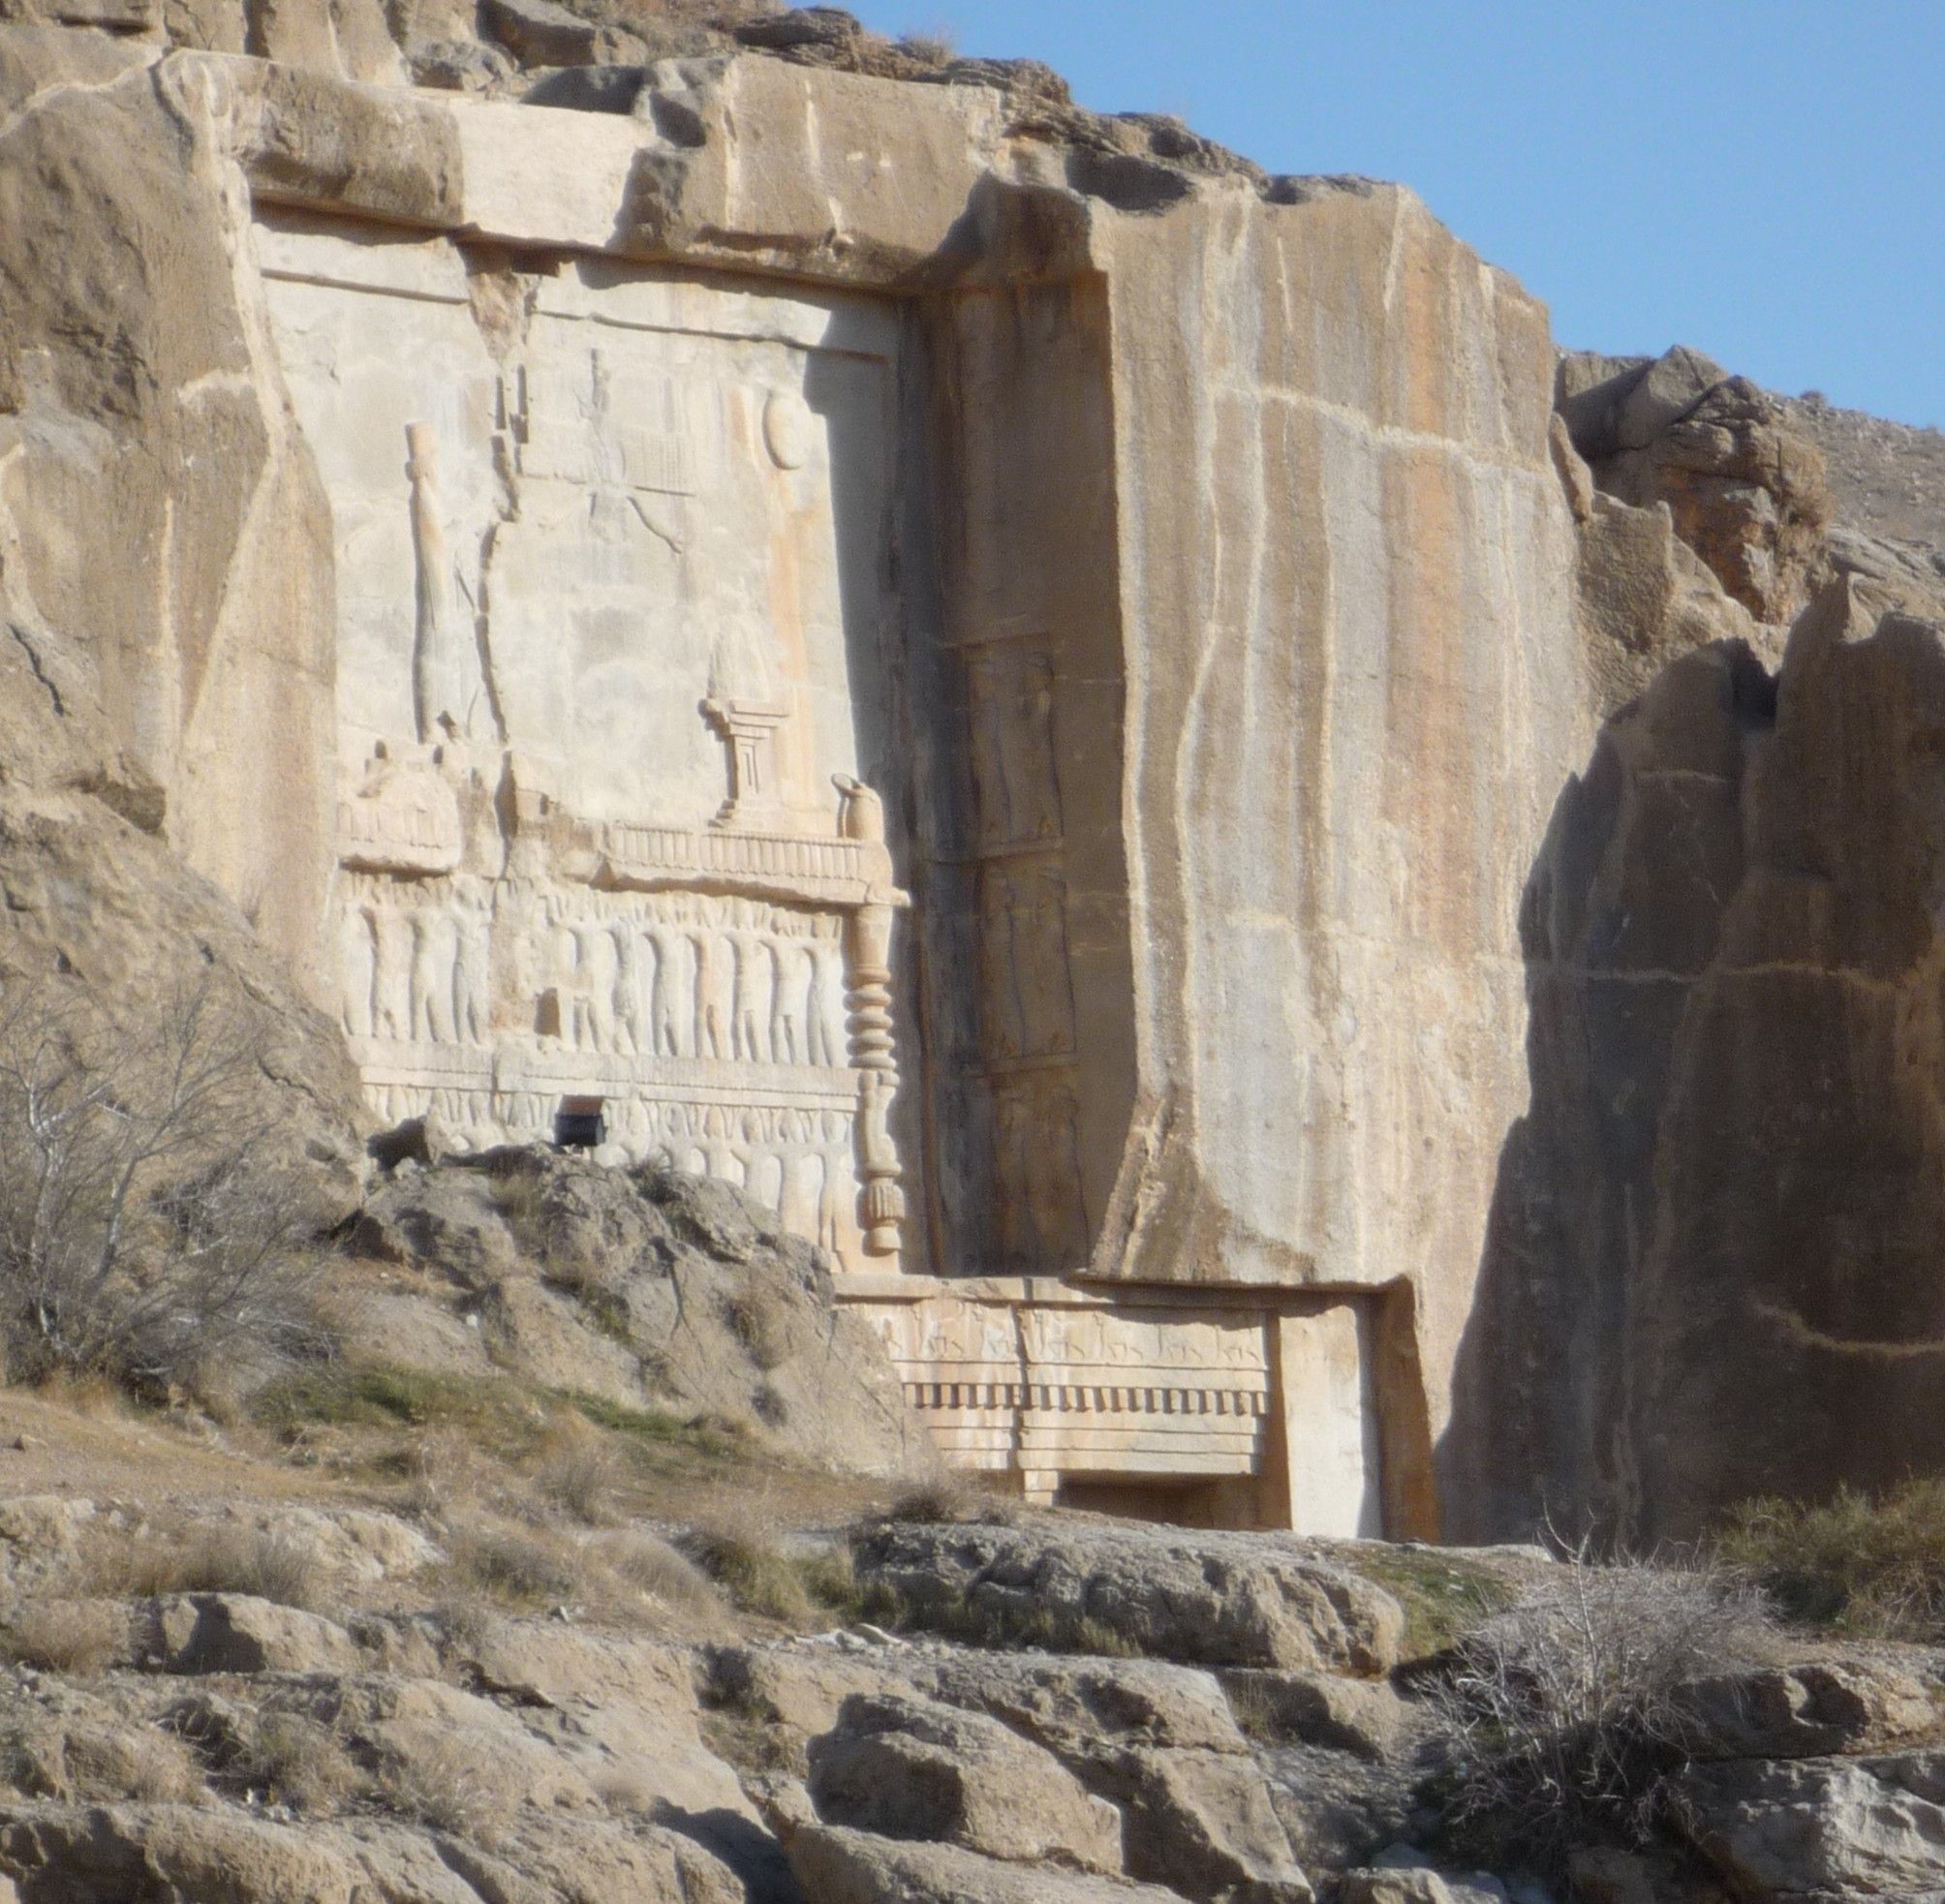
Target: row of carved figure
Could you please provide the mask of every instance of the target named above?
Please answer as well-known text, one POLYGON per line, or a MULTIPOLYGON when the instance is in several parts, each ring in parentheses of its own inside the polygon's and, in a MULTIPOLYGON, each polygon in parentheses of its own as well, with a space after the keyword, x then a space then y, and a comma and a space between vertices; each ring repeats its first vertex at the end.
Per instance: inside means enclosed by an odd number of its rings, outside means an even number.
POLYGON ((495 937, 518 1004, 512 1021, 566 1049, 618 1058, 647 1056, 835 1068, 849 1063, 845 962, 837 916, 793 912, 758 902, 692 894, 604 894, 568 888, 524 893, 492 908, 461 881, 349 878, 339 916, 344 1029, 353 1036, 389 1041, 483 1046, 496 1041, 493 1003, 495 937))
POLYGON ((758 902, 670 894, 658 913, 644 917, 589 911, 586 896, 565 893, 548 901, 548 978, 556 1009, 538 1028, 577 1051, 626 1056, 643 1054, 732 1061, 839 1067, 848 1062, 844 956, 835 917, 787 913, 758 902), (813 918, 827 931, 802 930, 813 918))

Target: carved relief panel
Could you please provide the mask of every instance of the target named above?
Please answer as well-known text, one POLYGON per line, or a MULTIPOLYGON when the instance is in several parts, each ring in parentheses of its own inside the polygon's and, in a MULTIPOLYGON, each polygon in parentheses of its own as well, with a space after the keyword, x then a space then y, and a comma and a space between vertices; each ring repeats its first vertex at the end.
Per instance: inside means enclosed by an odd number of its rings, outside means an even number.
POLYGON ((625 1154, 732 1180, 849 1265, 897 1263, 905 1206, 889 1114, 897 1085, 888 944, 898 893, 875 795, 860 783, 851 652, 871 652, 889 472, 894 318, 866 303, 729 292, 573 262, 527 281, 518 324, 479 328, 460 255, 442 241, 344 239, 270 225, 261 233, 271 312, 293 400, 332 502, 346 627, 340 643, 340 869, 333 923, 344 1026, 380 1116, 437 1118, 460 1146, 547 1137, 564 1095, 603 1098, 610 1138, 625 1154))

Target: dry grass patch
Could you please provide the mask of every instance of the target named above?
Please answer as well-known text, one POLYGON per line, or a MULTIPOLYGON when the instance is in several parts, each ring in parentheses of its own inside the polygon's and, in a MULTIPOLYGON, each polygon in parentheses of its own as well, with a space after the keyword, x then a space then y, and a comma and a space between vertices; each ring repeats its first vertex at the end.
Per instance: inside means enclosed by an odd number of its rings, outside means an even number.
POLYGON ((1862 1636, 1933 1643, 1945 1642, 1945 1478, 1913 1480, 1876 1497, 1845 1488, 1825 1504, 1804 1505, 1772 1498, 1753 1501, 1737 1510, 1714 1543, 1718 1559, 1754 1579, 1786 1615, 1862 1636))
POLYGON ((228 1767, 229 1775, 271 1803, 284 1804, 305 1815, 322 1816, 339 1811, 363 1795, 367 1782, 335 1731, 300 1713, 273 1710, 255 1713, 238 1756, 228 1767))
POLYGON ((789 1358, 789 1304, 774 1282, 752 1268, 745 1271, 733 1285, 719 1297, 724 1322, 758 1369, 768 1374, 789 1358))
POLYGON ((548 1435, 533 1477, 537 1489, 544 1500, 588 1526, 609 1526, 621 1516, 621 1494, 628 1476, 628 1464, 613 1440, 577 1414, 564 1418, 548 1435))
POLYGON ((531 1612, 571 1604, 582 1597, 586 1583, 585 1566, 576 1549, 542 1530, 525 1530, 503 1524, 479 1526, 455 1532, 450 1543, 448 1584, 461 1595, 472 1594, 509 1610, 531 1612))
POLYGON ((479 1771, 477 1754, 470 1751, 463 1737, 453 1736, 432 1741, 408 1757, 391 1758, 382 1767, 371 1791, 375 1800, 386 1809, 490 1850, 504 1836, 503 1793, 479 1771))
POLYGON ((49 1599, 30 1602, 19 1608, 0 1634, 7 1657, 17 1663, 80 1678, 93 1678, 127 1656, 130 1613, 124 1605, 102 1599, 49 1599))
POLYGON ((322 1611, 330 1603, 329 1584, 307 1544, 273 1530, 228 1523, 176 1530, 147 1529, 132 1534, 92 1528, 83 1541, 71 1573, 89 1597, 138 1599, 185 1592, 225 1592, 246 1594, 307 1611, 322 1611))
POLYGON ((656 1536, 639 1530, 625 1530, 599 1537, 590 1545, 590 1557, 628 1592, 676 1611, 698 1615, 716 1615, 724 1611, 724 1600, 709 1578, 677 1548, 656 1536))

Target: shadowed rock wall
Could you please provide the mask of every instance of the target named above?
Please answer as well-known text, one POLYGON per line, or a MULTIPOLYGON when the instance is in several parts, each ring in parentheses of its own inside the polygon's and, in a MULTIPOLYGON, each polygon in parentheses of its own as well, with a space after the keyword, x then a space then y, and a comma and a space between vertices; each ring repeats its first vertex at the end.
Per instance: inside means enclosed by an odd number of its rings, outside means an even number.
POLYGON ((1945 635, 1935 624, 1861 615, 1839 586, 1800 620, 1775 680, 1740 643, 1711 646, 1675 662, 1608 723, 1586 769, 1563 789, 1523 905, 1533 1104, 1506 1139, 1479 1294, 1460 1361, 1446 1495, 1455 1535, 1526 1531, 1545 1514, 1569 1534, 1590 1524, 1637 1544, 1695 1534, 1713 1510, 1766 1490, 1815 1498, 1842 1484, 1880 1487, 1945 1462, 1945 1295, 1935 1272, 1945 1149, 1939 1067, 1944 954, 1934 926, 1945 866, 1945 635))

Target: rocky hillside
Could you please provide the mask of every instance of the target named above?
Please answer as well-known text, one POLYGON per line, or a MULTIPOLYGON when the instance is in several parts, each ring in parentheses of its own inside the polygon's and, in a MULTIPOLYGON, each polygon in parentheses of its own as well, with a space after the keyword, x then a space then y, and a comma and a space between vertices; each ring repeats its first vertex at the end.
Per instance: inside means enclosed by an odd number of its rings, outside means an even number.
POLYGON ((1026 1900, 1396 1904, 1519 1898, 1749 1900, 1934 1895, 1945 1663, 1921 1648, 1831 1649, 1785 1639, 1718 1585, 1641 1573, 1576 1573, 1529 1550, 1448 1553, 1160 1531, 1067 1515, 941 1520, 938 1496, 882 1518, 797 1522, 804 1503, 765 1492, 761 1465, 717 1452, 706 1520, 630 1520, 621 1489, 559 1478, 575 1443, 556 1447, 550 1493, 486 1510, 480 1487, 518 1488, 520 1456, 480 1463, 470 1489, 430 1461, 409 1474, 305 1428, 280 1462, 236 1428, 201 1447, 176 1427, 0 1399, 17 1435, 13 1474, 45 1489, 0 1497, 7 1665, 0 1676, 0 1882, 25 1904, 106 1898, 422 1903, 1026 1904, 1026 1900), (1503 1669, 1607 1672, 1570 1635, 1621 1646, 1633 1680, 1593 1680, 1598 1707, 1527 1706, 1576 1789, 1567 1811, 1518 1745, 1469 1728, 1505 1719, 1479 1689, 1503 1669), (1597 1789, 1587 1735, 1624 1755, 1621 1785, 1597 1789), (767 1525, 733 1534, 724 1516, 762 1502, 767 1525), (1646 1732, 1629 1702, 1652 1694, 1646 1732))

